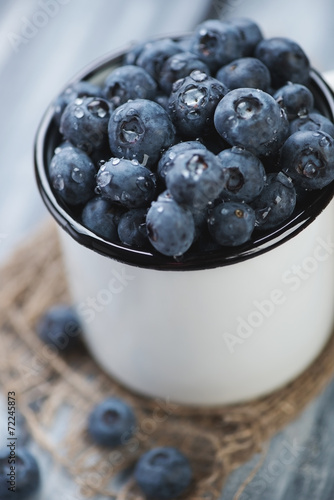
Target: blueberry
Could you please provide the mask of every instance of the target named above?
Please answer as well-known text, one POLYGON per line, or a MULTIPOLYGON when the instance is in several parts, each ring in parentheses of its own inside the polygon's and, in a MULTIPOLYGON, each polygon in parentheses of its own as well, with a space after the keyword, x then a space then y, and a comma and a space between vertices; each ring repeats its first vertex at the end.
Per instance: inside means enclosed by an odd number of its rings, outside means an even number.
POLYGON ((227 149, 218 154, 220 160, 223 168, 224 176, 222 195, 232 200, 239 200, 248 203, 258 196, 262 190, 266 179, 266 175, 264 167, 261 161, 255 156, 247 150, 235 146, 231 149, 227 149))
POLYGON ((224 179, 224 172, 220 161, 214 154, 207 150, 199 149, 193 149, 184 151, 176 156, 173 168, 168 171, 166 178, 166 184, 168 189, 175 201, 191 209, 200 209, 205 207, 210 202, 214 201, 220 193, 222 189, 222 183, 224 179))
POLYGON ((282 108, 285 108, 289 120, 299 117, 306 117, 312 109, 314 105, 314 98, 312 92, 308 88, 303 85, 296 83, 291 83, 291 82, 277 90, 273 96, 274 98, 282 108))
POLYGON ((188 250, 194 241, 195 233, 195 226, 193 217, 191 212, 177 203, 168 193, 164 193, 158 197, 157 201, 153 202, 147 214, 146 223, 148 237, 153 247, 159 252, 167 256, 180 256, 188 250))
POLYGON ((13 498, 20 500, 27 500, 32 498, 39 488, 40 484, 40 472, 38 464, 34 456, 25 448, 20 448, 16 447, 15 452, 15 456, 10 457, 10 449, 7 447, 0 450, 0 496, 1 500, 9 500, 13 498), (12 486, 10 483, 10 479, 11 467, 15 467, 15 479, 12 486), (10 487, 14 487, 15 491, 9 490, 10 487))
POLYGON ((110 114, 113 109, 113 105, 103 98, 87 97, 76 99, 67 105, 62 115, 60 125, 60 131, 64 137, 76 146, 89 154, 97 150, 104 150, 108 145, 108 135, 107 133, 110 114))
POLYGON ((208 223, 209 231, 213 239, 222 246, 239 246, 250 240, 253 231, 255 226, 255 212, 250 206, 244 203, 236 201, 228 201, 219 204, 212 209, 208 218, 208 223))
POLYGON ((205 21, 197 26, 193 38, 191 46, 191 51, 195 54, 204 62, 205 62, 212 72, 214 72, 223 65, 242 56, 243 50, 243 44, 241 34, 239 29, 231 24, 214 19, 210 19, 205 21))
POLYGON ((297 118, 290 123, 290 135, 298 131, 314 131, 325 132, 334 138, 334 126, 333 122, 320 113, 312 112, 307 115, 302 117, 297 118))
POLYGON ((207 65, 194 54, 190 52, 180 52, 167 59, 161 70, 159 82, 160 86, 167 94, 171 93, 174 82, 187 76, 189 76, 192 71, 197 70, 210 75, 210 71, 207 65))
POLYGON ((206 150, 205 146, 199 141, 183 141, 185 142, 180 142, 170 147, 168 150, 164 152, 159 161, 157 168, 157 173, 158 177, 164 181, 166 177, 167 173, 174 165, 174 161, 178 154, 183 152, 187 150, 196 149, 201 149, 206 150))
POLYGON ((104 197, 113 202, 119 203, 125 207, 130 208, 138 208, 148 206, 155 196, 156 186, 156 179, 154 174, 145 167, 139 164, 137 160, 129 160, 117 158, 111 158, 109 161, 102 165, 98 172, 96 177, 97 187, 97 191, 104 197))
POLYGON ((188 460, 178 449, 171 447, 158 447, 150 450, 141 456, 136 465, 134 473, 135 480, 147 498, 162 500, 174 499, 183 493, 190 485, 192 478, 192 470, 188 460))
POLYGON ((114 69, 106 78, 103 90, 104 96, 117 107, 131 99, 141 98, 144 99, 154 99, 157 91, 157 85, 154 79, 143 68, 133 65, 126 65, 114 69))
POLYGON ((134 434, 136 426, 136 418, 132 408, 125 401, 113 397, 109 397, 95 406, 88 418, 88 427, 87 429, 90 436, 96 443, 102 446, 113 448, 126 443, 131 437, 134 434))
POLYGON ((64 147, 57 150, 49 165, 49 175, 52 187, 56 195, 70 205, 76 205, 87 202, 94 194, 96 169, 93 163, 84 151, 74 147, 64 147))
POLYGON ((219 103, 216 109, 214 117, 214 124, 219 134, 231 145, 243 147, 256 155, 269 155, 275 153, 282 145, 288 134, 288 120, 285 112, 278 104, 271 95, 259 89, 245 88, 238 88, 230 91, 219 103))
POLYGON ((240 17, 236 18, 229 18, 228 22, 234 26, 238 28, 241 35, 242 43, 242 56, 252 56, 257 45, 263 38, 263 36, 260 27, 252 20, 247 18, 240 17))
POLYGON ((175 83, 173 87, 173 91, 170 96, 169 106, 172 119, 178 133, 191 138, 195 138, 202 135, 207 135, 211 133, 214 128, 213 123, 213 118, 216 106, 227 92, 227 88, 219 81, 199 71, 193 71, 191 75, 175 83))
POLYGON ((175 141, 175 129, 166 111, 158 104, 152 101, 141 99, 137 99, 123 104, 115 110, 111 116, 108 129, 110 147, 114 156, 129 159, 135 159, 149 167, 154 167, 161 155, 161 151, 171 146, 175 141))
POLYGON ((334 178, 334 138, 324 132, 316 131, 299 131, 291 135, 284 144, 281 151, 281 167, 285 174, 292 178, 295 183, 304 188, 311 189, 321 189, 330 183, 334 178))
POLYGON ((174 40, 167 38, 163 38, 146 43, 142 49, 136 61, 137 65, 142 67, 157 81, 159 81, 162 68, 167 59, 172 56, 181 51, 181 47, 174 40))
POLYGON ((146 246, 148 242, 146 224, 146 220, 147 208, 139 208, 137 209, 132 209, 124 213, 120 218, 118 226, 118 232, 119 238, 123 244, 138 248, 142 248, 146 246))
POLYGON ((230 90, 242 87, 260 89, 267 92, 269 91, 271 83, 271 78, 269 70, 260 60, 252 57, 246 57, 237 59, 222 67, 216 74, 216 78, 224 84, 230 90))
POLYGON ((113 242, 118 241, 118 233, 117 229, 120 218, 124 211, 121 207, 100 196, 96 196, 87 203, 83 209, 81 219, 84 226, 99 236, 109 241, 113 242))
POLYGON ((264 188, 259 196, 252 204, 256 214, 256 224, 259 229, 263 230, 276 228, 277 227, 291 216, 295 208, 296 202, 296 191, 290 178, 285 175, 281 172, 268 174, 266 183, 264 188))
POLYGON ((86 81, 80 81, 73 84, 66 88, 56 99, 54 104, 55 108, 54 117, 58 126, 60 125, 61 116, 64 110, 68 104, 78 98, 89 97, 102 97, 102 91, 100 87, 96 85, 86 81))
POLYGON ((309 79, 310 65, 308 58, 300 46, 291 39, 282 37, 275 37, 262 40, 257 46, 255 50, 255 56, 263 62, 269 69, 271 73, 272 84, 275 88, 279 88, 289 82, 298 83, 306 85, 309 79))
POLYGON ((73 307, 63 304, 58 304, 49 308, 39 319, 36 325, 36 330, 39 337, 45 344, 55 347, 62 351, 69 351, 74 349, 79 346, 82 335, 82 328, 78 317, 73 307))

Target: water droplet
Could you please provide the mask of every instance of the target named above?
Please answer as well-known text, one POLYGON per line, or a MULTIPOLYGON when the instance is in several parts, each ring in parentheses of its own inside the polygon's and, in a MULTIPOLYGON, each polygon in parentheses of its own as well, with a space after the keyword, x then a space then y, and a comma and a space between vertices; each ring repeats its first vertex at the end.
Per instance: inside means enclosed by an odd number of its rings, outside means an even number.
POLYGON ((184 103, 185 104, 190 107, 198 108, 199 106, 203 106, 205 103, 206 94, 207 94, 205 90, 198 89, 197 87, 193 86, 184 92, 182 99, 184 103))
POLYGON ((112 160, 112 164, 115 165, 119 164, 121 160, 119 158, 115 158, 112 160))
POLYGON ((322 147, 327 147, 331 145, 331 143, 330 139, 324 136, 319 140, 319 145, 322 147))
POLYGON ((136 166, 139 165, 139 161, 137 159, 133 159, 132 158, 131 163, 136 166))
POLYGON ((168 157, 170 160, 174 160, 176 157, 176 153, 174 152, 170 152, 168 156, 168 157))
POLYGON ((207 164, 202 156, 198 155, 194 155, 188 162, 186 166, 188 170, 196 175, 200 175, 208 168, 208 164, 207 164))
POLYGON ((84 180, 84 175, 82 171, 77 167, 75 167, 72 171, 71 176, 73 180, 77 183, 82 183, 84 180))
POLYGON ((297 114, 298 114, 298 117, 303 119, 307 118, 308 114, 308 112, 307 108, 303 108, 299 110, 297 114))
POLYGON ((106 117, 109 112, 109 106, 107 102, 101 99, 93 99, 87 106, 87 108, 93 115, 98 117, 102 119, 106 117))
POLYGON ((160 206, 157 208, 157 212, 159 213, 163 213, 164 211, 164 207, 160 206))
POLYGON ((60 173, 52 180, 52 184, 55 190, 56 189, 57 191, 61 191, 64 189, 65 185, 65 183, 63 178, 60 173))
POLYGON ((205 81, 208 77, 207 74, 199 70, 193 70, 190 75, 194 81, 201 82, 205 81))
POLYGON ((62 148, 58 146, 55 150, 54 153, 54 154, 58 155, 56 154, 60 154, 59 153, 62 149, 62 148))
POLYGON ((216 221, 216 220, 214 216, 212 216, 208 218, 208 224, 210 225, 214 225, 216 221))
POLYGON ((186 61, 183 61, 177 58, 173 58, 170 63, 170 68, 174 71, 179 71, 185 67, 186 65, 186 61))
POLYGON ((105 170, 105 171, 98 173, 97 180, 98 186, 103 187, 107 186, 110 182, 112 178, 112 176, 110 172, 105 170))
POLYGON ((141 176, 137 178, 136 183, 137 187, 142 191, 146 193, 150 186, 150 184, 144 176, 141 176))
POLYGON ((274 201, 276 202, 274 203, 278 205, 282 200, 282 198, 278 195, 277 195, 274 201))
POLYGON ((81 98, 76 98, 74 101, 74 103, 78 106, 82 105, 83 103, 83 99, 81 98))
POLYGON ((121 198, 120 198, 122 202, 126 202, 130 199, 130 195, 125 191, 124 190, 121 194, 121 198))

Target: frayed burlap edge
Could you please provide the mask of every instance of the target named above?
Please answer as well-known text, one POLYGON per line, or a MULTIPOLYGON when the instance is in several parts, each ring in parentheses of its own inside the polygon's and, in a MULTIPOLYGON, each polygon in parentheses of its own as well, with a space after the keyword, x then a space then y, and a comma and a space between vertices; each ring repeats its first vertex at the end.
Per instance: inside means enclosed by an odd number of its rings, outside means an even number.
MULTIPOLYGON (((99 369, 83 347, 80 352, 65 356, 41 344, 35 333, 35 322, 47 308, 56 303, 71 303, 54 222, 47 222, 26 244, 22 245, 1 269, 0 314, 1 343, 0 354, 0 383, 2 392, 15 391, 19 409, 28 423, 33 438, 52 455, 56 463, 61 464, 75 480, 83 497, 98 495, 117 500, 143 500, 131 476, 131 469, 140 455, 146 450, 157 445, 175 445, 187 455, 193 467, 194 477, 191 487, 182 498, 194 500, 213 500, 219 497, 225 480, 230 472, 252 457, 254 453, 261 452, 264 460, 267 441, 284 426, 298 415, 309 402, 325 388, 334 373, 334 335, 315 362, 301 375, 290 384, 268 396, 243 404, 211 408, 189 408, 164 400, 143 398, 126 390, 99 369), (91 443, 86 431, 87 416, 93 405, 105 397, 116 394, 132 404, 136 412, 138 425, 135 435, 117 450, 106 450, 91 443), (60 421, 66 421, 62 432, 55 430, 60 421), (123 480, 119 488, 112 480, 121 476, 123 480)), ((252 480, 262 463, 261 458, 258 465, 237 492, 233 500, 238 500, 245 486, 252 480)))

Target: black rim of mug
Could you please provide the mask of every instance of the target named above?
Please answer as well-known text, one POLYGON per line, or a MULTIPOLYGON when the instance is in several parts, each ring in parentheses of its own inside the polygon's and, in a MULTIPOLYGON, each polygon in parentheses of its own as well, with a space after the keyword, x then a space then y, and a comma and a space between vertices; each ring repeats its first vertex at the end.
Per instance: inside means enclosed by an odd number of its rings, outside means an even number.
MULTIPOLYGON (((55 110, 54 104, 51 103, 43 117, 36 135, 34 150, 35 175, 40 194, 48 210, 59 225, 78 243, 102 255, 127 264, 149 269, 164 270, 200 270, 220 267, 244 261, 262 254, 273 249, 294 237, 311 224, 330 202, 334 193, 334 181, 317 193, 311 203, 301 211, 292 215, 287 221, 269 234, 259 233, 249 242, 242 246, 217 249, 200 253, 189 251, 179 258, 167 257, 152 249, 146 250, 136 249, 122 244, 108 241, 96 235, 71 216, 56 198, 49 184, 47 173, 47 166, 60 139, 60 135, 53 118, 55 110)), ((116 53, 107 54, 87 66, 64 86, 64 90, 71 84, 81 80, 93 81, 101 74, 120 64, 125 53, 130 47, 116 53)), ((334 122, 334 94, 317 70, 311 69, 311 86, 318 107, 322 107, 321 111, 334 122)))

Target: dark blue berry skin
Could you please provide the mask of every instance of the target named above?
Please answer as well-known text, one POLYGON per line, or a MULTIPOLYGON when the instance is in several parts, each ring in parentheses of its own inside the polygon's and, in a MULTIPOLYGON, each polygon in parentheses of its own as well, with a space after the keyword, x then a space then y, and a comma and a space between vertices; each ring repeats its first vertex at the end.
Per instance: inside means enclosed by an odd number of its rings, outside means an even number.
POLYGON ((161 71, 164 64, 168 58, 174 55, 179 52, 181 52, 181 48, 178 43, 173 40, 168 38, 156 40, 146 43, 136 61, 136 65, 143 67, 156 81, 160 80, 161 71))
POLYGON ((296 191, 290 178, 285 175, 281 172, 277 173, 268 174, 265 186, 260 195, 252 204, 256 214, 256 227, 261 230, 273 229, 277 227, 291 216, 294 210, 296 203, 296 191))
POLYGON ((223 22, 215 19, 211 19, 203 22, 196 28, 191 46, 191 51, 199 57, 209 67, 213 74, 221 67, 229 62, 242 56, 243 50, 243 44, 241 34, 238 28, 227 22, 223 22))
POLYGON ((133 247, 140 248, 144 248, 148 243, 147 233, 146 226, 146 220, 147 208, 139 208, 137 209, 132 209, 124 213, 120 218, 118 226, 118 233, 120 241, 124 244, 133 247))
POLYGON ((257 45, 263 38, 261 30, 257 24, 253 20, 246 18, 239 17, 237 18, 229 18, 228 22, 234 26, 238 28, 241 35, 243 49, 241 54, 245 57, 252 56, 257 45))
POLYGON ((288 134, 289 125, 285 111, 281 108, 271 95, 258 89, 246 88, 239 88, 231 91, 220 101, 216 109, 214 117, 214 123, 217 131, 227 142, 233 146, 238 146, 243 147, 257 156, 266 156, 275 153, 282 145, 288 134))
POLYGON ((282 37, 275 37, 262 40, 257 46, 254 55, 259 59, 269 68, 271 74, 272 84, 274 88, 278 88, 284 85, 288 82, 298 83, 306 85, 309 79, 310 64, 308 58, 300 46, 292 40, 282 37))
POLYGON ((96 405, 90 414, 88 420, 88 432, 93 441, 100 445, 105 447, 114 448, 126 443, 131 437, 135 431, 136 425, 136 418, 132 408, 123 400, 111 397, 104 400, 100 403, 96 405))
POLYGON ((210 76, 210 71, 207 65, 194 54, 190 52, 180 52, 168 58, 161 69, 159 83, 161 88, 168 94, 172 92, 173 83, 190 75, 191 71, 197 70, 210 76))
POLYGON ((289 120, 292 120, 298 117, 306 117, 311 111, 314 105, 314 98, 312 92, 308 88, 303 85, 291 82, 277 90, 273 96, 274 98, 282 108, 285 108, 289 120))
POLYGON ((100 167, 96 177, 97 190, 102 196, 115 203, 118 203, 127 208, 136 208, 147 207, 155 197, 156 191, 156 179, 154 174, 145 167, 139 164, 137 160, 129 160, 117 158, 112 158, 100 167))
POLYGON ((266 178, 266 173, 262 162, 254 155, 245 149, 234 147, 230 149, 223 150, 218 156, 222 165, 224 174, 223 189, 220 195, 229 199, 243 201, 247 203, 251 201, 259 195, 263 189, 266 178))
POLYGON ((57 196, 70 205, 78 205, 86 202, 94 196, 95 180, 96 169, 92 161, 84 151, 74 147, 61 147, 53 157, 49 165, 49 177, 54 191, 57 196))
POLYGON ((238 246, 243 244, 250 240, 253 231, 255 226, 255 212, 250 206, 244 203, 236 201, 228 201, 217 205, 212 209, 208 218, 208 225, 209 231, 214 241, 223 246, 238 246))
POLYGON ((96 196, 87 203, 83 209, 81 219, 84 226, 99 236, 109 241, 114 242, 118 242, 118 233, 117 229, 120 218, 124 211, 121 207, 110 202, 111 201, 100 196, 96 196))
POLYGON ((228 90, 221 82, 199 71, 193 71, 191 75, 175 83, 173 87, 173 91, 170 96, 169 104, 170 114, 174 124, 178 133, 190 138, 195 138, 204 135, 210 134, 214 128, 213 123, 213 118, 216 106, 228 90))
POLYGON ((180 205, 174 200, 170 194, 164 192, 158 197, 157 201, 153 202, 147 214, 146 223, 148 237, 153 247, 159 252, 167 256, 179 256, 185 253, 193 243, 195 235, 195 226, 193 217, 190 210, 180 205))
POLYGON ((80 340, 82 336, 82 328, 78 317, 73 307, 63 304, 58 304, 49 308, 39 319, 36 325, 36 330, 39 337, 45 344, 55 347, 61 351, 66 352, 70 351, 76 348, 80 345, 80 340))
POLYGON ((270 90, 271 80, 269 69, 258 59, 250 57, 246 57, 235 60, 224 66, 216 73, 216 78, 224 84, 230 90, 242 87, 260 89, 267 92, 270 90))
POLYGON ((164 152, 159 161, 157 168, 157 174, 159 178, 165 182, 165 179, 168 172, 174 165, 174 161, 177 156, 181 153, 187 150, 196 149, 200 149, 204 150, 207 148, 199 141, 183 141, 185 142, 180 142, 172 146, 166 151, 164 152))
POLYGON ((280 161, 281 167, 284 173, 292 178, 295 184, 307 189, 320 189, 324 187, 334 180, 334 138, 324 132, 316 131, 301 131, 293 134, 287 139, 282 148, 280 161))
POLYGON ((308 116, 297 118, 290 123, 290 135, 298 131, 315 131, 324 132, 334 137, 334 123, 324 116, 319 113, 312 112, 307 115, 308 116))
POLYGON ((89 154, 98 150, 102 150, 108 146, 108 125, 111 113, 113 109, 113 105, 103 98, 86 97, 84 98, 78 98, 66 106, 61 118, 60 131, 64 137, 77 147, 89 154))
POLYGON ((188 460, 178 449, 170 447, 158 447, 150 450, 141 456, 136 465, 134 473, 135 480, 147 498, 159 500, 171 500, 177 497, 187 490, 192 480, 192 470, 188 460))
POLYGON ((57 98, 54 105, 55 107, 54 118, 58 126, 60 125, 61 116, 64 110, 68 104, 78 98, 89 97, 102 97, 102 91, 100 87, 96 85, 86 81, 80 81, 66 88, 57 98))
POLYGON ((215 200, 222 190, 222 183, 224 179, 224 172, 221 162, 214 154, 207 150, 199 149, 191 149, 178 154, 175 159, 173 168, 168 171, 166 178, 166 182, 167 188, 177 203, 179 203, 191 209, 201 209, 207 206, 207 204, 215 200))
POLYGON ((133 65, 126 65, 114 69, 106 78, 103 90, 104 96, 117 107, 131 99, 137 99, 137 98, 154 100, 157 90, 157 85, 154 79, 143 68, 133 65))
POLYGON ((31 500, 36 494, 40 486, 40 472, 38 464, 34 456, 25 448, 16 447, 15 451, 15 462, 8 463, 8 460, 13 460, 14 458, 9 458, 10 453, 10 449, 7 447, 0 450, 0 496, 1 500, 9 500, 13 499, 18 500, 31 500), (16 491, 11 491, 8 489, 11 485, 7 481, 11 472, 10 467, 15 467, 15 479, 13 487, 16 491))
POLYGON ((137 99, 132 101, 125 103, 116 109, 111 116, 108 129, 110 148, 114 156, 121 158, 132 159, 136 159, 141 163, 149 167, 154 167, 160 158, 162 150, 166 149, 175 143, 175 128, 168 114, 164 108, 155 102, 143 99, 137 99))

